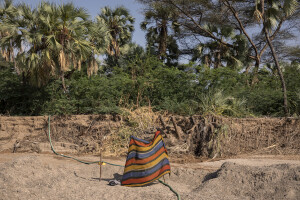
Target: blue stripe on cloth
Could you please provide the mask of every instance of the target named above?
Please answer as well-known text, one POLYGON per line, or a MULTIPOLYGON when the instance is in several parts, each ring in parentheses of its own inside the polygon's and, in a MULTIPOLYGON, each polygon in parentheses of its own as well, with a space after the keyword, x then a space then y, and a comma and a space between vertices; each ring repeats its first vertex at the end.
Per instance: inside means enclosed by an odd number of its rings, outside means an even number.
POLYGON ((135 171, 130 171, 124 174, 122 178, 123 181, 127 180, 129 178, 139 178, 148 176, 152 174, 163 167, 165 165, 169 164, 169 160, 166 158, 165 158, 153 167, 149 169, 145 170, 135 171))
POLYGON ((153 149, 146 153, 136 152, 138 151, 133 150, 128 154, 127 159, 128 160, 132 158, 141 159, 143 159, 149 157, 157 152, 160 148, 164 147, 164 144, 162 140, 160 140, 153 149))
POLYGON ((130 137, 135 140, 142 142, 146 144, 149 144, 150 142, 136 137, 131 135, 130 137))

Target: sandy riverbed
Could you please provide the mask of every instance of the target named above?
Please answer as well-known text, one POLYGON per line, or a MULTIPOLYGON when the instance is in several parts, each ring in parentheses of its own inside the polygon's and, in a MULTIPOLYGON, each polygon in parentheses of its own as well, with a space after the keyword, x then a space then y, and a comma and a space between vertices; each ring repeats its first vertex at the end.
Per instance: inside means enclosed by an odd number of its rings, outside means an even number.
MULTIPOLYGON (((0 155, 0 199, 68 199, 72 200, 81 199, 105 199, 109 200, 120 199, 155 199, 159 200, 168 199, 176 199, 176 195, 166 187, 157 181, 150 185, 145 187, 138 187, 134 188, 119 186, 109 186, 108 181, 115 178, 119 180, 123 172, 122 168, 107 165, 103 166, 103 180, 99 182, 99 165, 84 165, 72 160, 59 157, 52 154, 30 154, 26 153, 6 154, 4 153, 0 155)), ((166 175, 166 180, 180 195, 182 199, 204 199, 208 200, 217 199, 300 199, 300 161, 298 157, 252 157, 232 159, 198 163, 172 164, 172 174, 170 178, 166 175)), ((105 159, 106 161, 123 165, 125 158, 117 159, 105 159)), ((98 158, 94 156, 85 156, 84 158, 90 160, 97 160, 98 158)))

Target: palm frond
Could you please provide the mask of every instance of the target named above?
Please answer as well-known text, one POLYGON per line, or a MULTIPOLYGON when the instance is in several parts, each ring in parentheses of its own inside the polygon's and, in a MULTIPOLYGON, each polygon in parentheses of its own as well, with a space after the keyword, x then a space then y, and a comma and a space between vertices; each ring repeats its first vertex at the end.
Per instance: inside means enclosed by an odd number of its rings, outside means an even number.
POLYGON ((293 14, 297 9, 299 5, 298 1, 296 0, 285 0, 283 6, 283 10, 287 17, 288 16, 289 16, 293 14))

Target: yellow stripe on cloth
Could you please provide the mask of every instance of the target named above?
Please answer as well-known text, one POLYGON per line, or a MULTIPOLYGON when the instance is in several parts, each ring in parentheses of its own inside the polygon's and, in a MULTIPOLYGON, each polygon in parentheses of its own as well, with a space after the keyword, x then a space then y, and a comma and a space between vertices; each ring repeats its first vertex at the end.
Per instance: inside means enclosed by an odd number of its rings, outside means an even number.
POLYGON ((165 153, 161 154, 158 158, 151 162, 144 165, 135 165, 129 166, 124 169, 124 173, 126 173, 133 170, 145 170, 154 166, 159 163, 159 162, 165 158, 168 158, 168 155, 164 152, 165 153))
POLYGON ((132 151, 133 150, 140 152, 145 151, 147 151, 154 147, 158 142, 162 140, 162 136, 160 134, 151 145, 146 147, 139 146, 135 145, 131 145, 129 148, 128 152, 132 151))

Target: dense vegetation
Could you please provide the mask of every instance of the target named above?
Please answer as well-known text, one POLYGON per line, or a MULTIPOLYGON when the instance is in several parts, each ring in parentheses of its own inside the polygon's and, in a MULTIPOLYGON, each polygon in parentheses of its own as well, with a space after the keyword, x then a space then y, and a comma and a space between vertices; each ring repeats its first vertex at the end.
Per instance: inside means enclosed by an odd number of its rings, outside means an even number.
POLYGON ((300 25, 300 11, 296 0, 246 1, 205 1, 201 0, 179 1, 141 1, 145 6, 145 19, 141 25, 146 32, 147 45, 145 49, 131 41, 134 19, 125 7, 113 9, 104 7, 96 18, 92 19, 83 8, 77 8, 72 4, 57 5, 45 2, 34 8, 24 4, 16 5, 11 1, 7 0, 2 3, 0 10, 0 114, 9 115, 23 115, 119 113, 123 107, 134 109, 143 106, 149 106, 153 109, 183 115, 213 113, 230 116, 242 117, 252 115, 282 116, 293 115, 300 115, 300 47, 294 44, 287 46, 299 35, 300 25))

